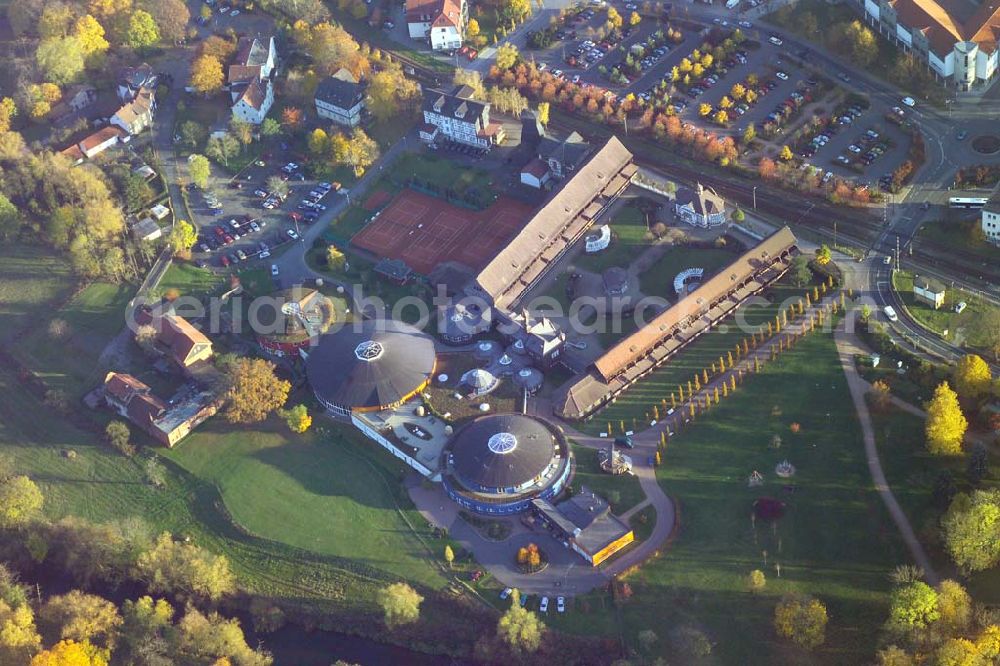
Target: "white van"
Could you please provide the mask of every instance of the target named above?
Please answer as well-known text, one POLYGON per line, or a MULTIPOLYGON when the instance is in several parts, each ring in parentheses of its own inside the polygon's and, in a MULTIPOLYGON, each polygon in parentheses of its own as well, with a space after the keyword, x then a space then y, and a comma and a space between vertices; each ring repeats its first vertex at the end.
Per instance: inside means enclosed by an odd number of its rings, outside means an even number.
POLYGON ((882 309, 885 315, 891 322, 898 322, 898 317, 894 309, 890 306, 886 306, 882 309))

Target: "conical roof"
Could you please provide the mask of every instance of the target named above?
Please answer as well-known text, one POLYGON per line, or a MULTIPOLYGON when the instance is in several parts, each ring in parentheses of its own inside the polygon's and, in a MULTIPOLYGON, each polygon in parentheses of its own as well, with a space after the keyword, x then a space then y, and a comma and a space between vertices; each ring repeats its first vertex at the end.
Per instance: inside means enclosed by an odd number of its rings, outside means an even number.
POLYGON ((350 324, 339 330, 321 337, 318 345, 309 353, 306 370, 309 381, 317 395, 323 401, 347 408, 368 410, 395 405, 407 398, 427 383, 434 370, 436 358, 433 339, 412 326, 392 320, 368 320, 350 324))

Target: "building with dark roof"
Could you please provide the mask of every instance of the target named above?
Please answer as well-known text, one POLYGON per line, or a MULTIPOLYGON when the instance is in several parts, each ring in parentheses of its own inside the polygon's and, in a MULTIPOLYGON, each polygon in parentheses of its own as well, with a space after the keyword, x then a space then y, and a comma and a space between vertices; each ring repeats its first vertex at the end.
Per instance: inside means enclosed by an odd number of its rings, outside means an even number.
POLYGON ((410 266, 404 261, 400 259, 388 258, 382 258, 374 265, 374 271, 387 279, 398 284, 405 284, 413 277, 413 272, 410 266))
POLYGON ((430 88, 424 88, 422 113, 426 127, 421 128, 421 136, 424 140, 433 141, 439 138, 482 148, 498 145, 504 140, 505 135, 502 124, 490 120, 490 104, 473 99, 469 86, 458 86, 449 93, 430 88))
POLYGON ((360 124, 362 111, 364 107, 364 87, 358 83, 351 73, 343 68, 322 81, 317 88, 314 97, 314 101, 317 114, 320 118, 328 119, 337 124, 348 127, 355 127, 360 124))
POLYGON ((554 505, 546 499, 536 499, 531 502, 532 513, 546 526, 555 533, 556 538, 567 541, 573 549, 593 566, 597 566, 634 540, 634 533, 628 525, 610 513, 610 505, 603 499, 584 486, 579 491, 566 500, 554 505))
POLYGON ((532 500, 552 498, 562 490, 571 473, 571 453, 566 439, 558 429, 546 421, 522 414, 495 414, 478 417, 461 428, 452 438, 443 451, 443 482, 448 495, 461 506, 481 514, 507 515, 528 510, 532 500))
POLYGON ((116 92, 121 102, 127 102, 135 98, 141 89, 155 89, 158 83, 158 76, 149 64, 143 63, 137 66, 124 67, 118 72, 116 92))
POLYGON ((605 294, 609 296, 620 296, 626 293, 629 288, 629 278, 627 270, 617 266, 613 266, 606 269, 602 274, 602 278, 605 294))
POLYGON ((488 311, 484 312, 475 304, 458 301, 439 309, 437 327, 438 334, 442 341, 451 345, 461 345, 469 343, 478 336, 490 330, 492 324, 488 311))
POLYGON ((944 304, 946 293, 946 288, 944 284, 934 279, 920 276, 916 276, 913 281, 913 293, 916 300, 924 303, 935 309, 939 308, 944 304))
POLYGON ((546 163, 554 178, 566 178, 582 165, 593 151, 593 147, 578 133, 574 131, 562 140, 547 136, 542 137, 538 146, 538 157, 546 163))
POLYGON ((701 183, 697 183, 694 189, 683 187, 677 190, 674 202, 675 215, 684 222, 699 227, 706 228, 720 225, 725 223, 725 201, 711 187, 704 187, 701 183))
POLYGON ((332 413, 343 416, 389 409, 404 403, 428 386, 436 365, 436 356, 433 339, 412 326, 393 320, 367 320, 346 325, 338 331, 322 336, 317 346, 307 353, 307 377, 318 400, 332 413))

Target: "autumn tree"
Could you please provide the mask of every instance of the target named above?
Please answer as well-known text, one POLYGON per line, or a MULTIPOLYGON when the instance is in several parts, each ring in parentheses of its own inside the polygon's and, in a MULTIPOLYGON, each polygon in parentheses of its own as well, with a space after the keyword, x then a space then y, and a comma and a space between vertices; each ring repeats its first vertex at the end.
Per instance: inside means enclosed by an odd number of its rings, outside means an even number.
POLYGON ((762 591, 766 585, 766 578, 764 573, 760 569, 756 569, 751 571, 747 578, 747 586, 750 591, 754 593, 762 591))
POLYGON ((884 381, 879 379, 872 383, 872 386, 868 393, 869 400, 874 408, 880 411, 885 411, 891 403, 891 394, 889 385, 884 381))
POLYGON ((128 26, 124 38, 124 44, 139 51, 150 47, 159 42, 160 38, 159 28, 151 14, 143 10, 137 10, 129 17, 128 26))
POLYGON ((43 505, 43 495, 34 482, 26 476, 21 475, 9 477, 0 481, 0 528, 14 528, 22 526, 37 515, 43 505))
POLYGON ((211 35, 203 40, 199 48, 199 55, 208 55, 222 62, 226 61, 235 54, 237 46, 235 40, 217 35, 211 35))
POLYGON ((877 39, 873 32, 859 20, 854 20, 836 24, 830 28, 828 41, 838 52, 847 54, 854 62, 863 67, 870 65, 878 57, 878 46, 877 39))
POLYGON ((775 607, 774 620, 774 626, 779 636, 790 639, 797 644, 807 649, 812 649, 822 644, 825 640, 825 630, 828 618, 826 608, 821 602, 814 598, 806 596, 787 596, 775 607))
POLYGON ((346 150, 339 153, 334 147, 334 162, 351 166, 356 176, 360 177, 368 167, 378 159, 380 152, 377 143, 360 127, 353 130, 345 144, 346 150))
POLYGON ((513 652, 520 653, 525 652, 529 653, 537 651, 541 644, 544 626, 536 614, 522 607, 518 604, 513 604, 499 619, 497 629, 497 635, 513 652))
POLYGON ((979 356, 975 354, 965 354, 957 363, 952 374, 952 381, 958 396, 963 399, 974 400, 988 393, 992 382, 992 375, 989 365, 979 356))
POLYGON ((829 264, 832 259, 832 254, 828 245, 822 244, 816 251, 816 264, 823 265, 829 264))
POLYGON ((407 584, 402 582, 397 582, 381 589, 378 594, 378 603, 383 609, 386 626, 392 628, 405 624, 411 624, 419 619, 420 605, 424 598, 407 584))
POLYGON ((939 618, 938 603, 938 593, 923 581, 915 581, 896 588, 891 595, 888 624, 892 629, 901 633, 924 629, 939 618))
POLYGON ((499 46, 496 51, 496 67, 502 71, 508 70, 515 65, 519 58, 519 52, 516 46, 512 44, 506 43, 499 46))
POLYGON ((261 359, 240 358, 227 370, 228 389, 225 395, 227 406, 224 415, 227 420, 234 423, 254 423, 264 420, 269 414, 282 407, 286 401, 291 387, 290 383, 276 376, 274 363, 261 359))
POLYGON ((327 248, 326 258, 327 266, 331 271, 339 272, 343 270, 346 262, 346 256, 336 245, 330 244, 327 248))
POLYGON ((975 490, 970 493, 960 493, 955 496, 941 521, 942 535, 947 550, 961 570, 966 573, 984 570, 995 566, 1000 559, 1000 490, 975 490))
POLYGON ((125 422, 118 420, 113 420, 105 427, 105 439, 110 446, 125 455, 131 455, 135 453, 135 447, 130 441, 131 434, 128 426, 125 422))
POLYGON ((185 220, 176 220, 168 237, 168 244, 176 255, 188 255, 198 239, 198 233, 196 228, 190 223, 185 220))
POLYGON ((444 551, 444 558, 450 569, 451 568, 455 558, 454 552, 450 545, 446 545, 444 551))
POLYGON ((791 160, 793 158, 793 154, 789 146, 784 145, 781 150, 779 154, 779 159, 786 162, 791 160))
POLYGON ((547 126, 549 122, 550 112, 550 106, 549 102, 539 102, 537 106, 537 114, 538 120, 543 126, 547 126))
POLYGON ((188 25, 191 15, 186 3, 182 0, 143 0, 140 4, 142 9, 149 13, 158 29, 159 37, 166 41, 172 42, 185 38, 188 25))
POLYGON ((193 154, 188 157, 188 173, 193 183, 202 189, 207 189, 211 170, 209 161, 205 156, 197 154, 193 154))
POLYGON ((925 425, 926 442, 928 451, 935 455, 959 455, 962 451, 962 444, 968 423, 961 410, 956 393, 951 389, 947 382, 943 382, 936 388, 933 398, 927 403, 926 408, 928 416, 925 425))
POLYGON ((481 100, 485 100, 485 85, 481 75, 478 71, 472 70, 467 70, 460 68, 456 68, 453 75, 453 83, 457 86, 467 86, 472 89, 472 98, 481 100))
POLYGON ((281 124, 293 131, 297 129, 304 122, 304 117, 301 109, 292 106, 284 108, 281 115, 281 124))
POLYGON ((158 538, 151 549, 139 555, 136 562, 136 574, 144 581, 152 592, 171 594, 181 594, 216 601, 235 590, 235 579, 226 557, 214 555, 194 544, 177 541, 168 533, 164 532, 158 538))
POLYGON ((79 38, 75 36, 68 36, 47 39, 40 42, 36 50, 36 60, 46 79, 60 85, 64 85, 76 81, 84 70, 85 66, 85 55, 83 47, 79 38))
POLYGON ((41 607, 38 612, 38 625, 41 633, 52 641, 69 639, 80 643, 87 641, 110 652, 114 649, 122 623, 122 619, 115 604, 102 597, 73 590, 66 594, 50 597, 41 607))
POLYGON ((238 155, 241 150, 240 142, 232 134, 226 133, 220 136, 214 136, 210 137, 206 145, 205 152, 206 156, 224 165, 228 165, 230 160, 238 155))
POLYGON ((301 434, 307 431, 312 423, 312 417, 308 412, 306 405, 300 404, 284 411, 280 414, 284 419, 288 427, 292 432, 301 434))
POLYGON ((80 44, 86 68, 96 69, 103 65, 105 55, 110 45, 105 36, 105 31, 102 25, 92 16, 88 14, 77 19, 74 26, 74 33, 80 44))
POLYGON ((0 564, 0 663, 20 664, 27 663, 31 655, 39 650, 41 642, 41 638, 35 626, 34 615, 29 599, 27 588, 19 583, 14 575, 4 565, 0 564))
POLYGON ((271 656, 259 650, 254 650, 247 644, 245 636, 238 620, 223 617, 216 612, 206 614, 189 606, 185 614, 170 633, 171 657, 181 664, 211 664, 215 666, 224 666, 230 664, 237 666, 270 666, 273 662, 271 656))
POLYGON ((70 640, 62 640, 51 648, 38 653, 30 660, 30 666, 107 666, 108 662, 104 655, 102 650, 85 641, 81 643, 70 640))
POLYGON ((401 105, 414 99, 419 91, 417 84, 405 76, 402 69, 398 66, 384 68, 371 76, 367 92, 369 97, 368 108, 376 119, 383 122, 399 115, 401 105))
POLYGON ((121 658, 123 663, 146 663, 151 665, 155 663, 170 664, 168 638, 172 634, 174 610, 167 600, 144 596, 134 600, 125 600, 120 610, 123 620, 120 644, 115 653, 116 658, 121 658), (154 661, 151 656, 160 657, 160 662, 154 661))
POLYGON ((197 92, 203 94, 212 94, 218 92, 222 87, 224 80, 222 64, 218 58, 209 54, 204 54, 197 57, 192 63, 190 77, 190 85, 197 92))
POLYGON ((939 616, 937 622, 945 631, 952 635, 965 633, 969 628, 973 619, 973 601, 969 594, 961 584, 953 580, 948 579, 941 582, 937 588, 937 609, 939 616))
POLYGON ((471 18, 468 22, 466 28, 466 35, 469 39, 474 38, 480 34, 480 27, 479 23, 476 18, 471 18))

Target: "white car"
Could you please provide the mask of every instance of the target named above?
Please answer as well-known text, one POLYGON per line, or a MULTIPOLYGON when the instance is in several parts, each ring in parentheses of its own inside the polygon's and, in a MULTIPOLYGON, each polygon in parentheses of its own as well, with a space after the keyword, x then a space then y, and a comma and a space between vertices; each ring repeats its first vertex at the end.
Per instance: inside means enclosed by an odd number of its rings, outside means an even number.
POLYGON ((954 306, 954 313, 961 314, 967 306, 967 302, 961 301, 954 306))
POLYGON ((543 613, 547 613, 549 601, 549 598, 546 596, 542 596, 539 607, 539 611, 543 613))
POLYGON ((560 614, 565 612, 565 600, 563 596, 559 596, 557 599, 557 610, 560 614))
POLYGON ((506 600, 512 593, 512 588, 508 587, 506 587, 500 594, 500 599, 502 600, 506 600))
POLYGON ((290 229, 289 228, 286 232, 286 233, 290 239, 294 240, 299 240, 299 236, 294 230, 290 229))
POLYGON ((777 73, 776 71, 776 77, 781 80, 786 82, 789 78, 787 74, 782 71, 778 71, 777 73))
POLYGON ((768 40, 772 45, 776 46, 780 46, 783 44, 783 40, 775 36, 771 36, 768 40))
POLYGON ((890 255, 886 255, 883 259, 883 264, 886 265, 891 265, 892 261, 892 257, 890 255))
POLYGON ((277 265, 272 263, 271 268, 271 275, 276 278, 279 274, 279 269, 277 265))
POLYGON ((884 314, 890 321, 894 322, 898 322, 898 317, 894 309, 890 306, 885 306, 883 309, 884 314))
POLYGON ((915 100, 911 97, 905 97, 900 101, 906 106, 911 107, 911 108, 915 106, 915 100))
POLYGON ((572 83, 577 84, 580 82, 581 77, 577 74, 572 77, 572 83))

